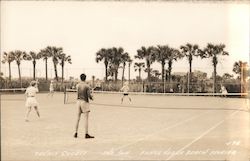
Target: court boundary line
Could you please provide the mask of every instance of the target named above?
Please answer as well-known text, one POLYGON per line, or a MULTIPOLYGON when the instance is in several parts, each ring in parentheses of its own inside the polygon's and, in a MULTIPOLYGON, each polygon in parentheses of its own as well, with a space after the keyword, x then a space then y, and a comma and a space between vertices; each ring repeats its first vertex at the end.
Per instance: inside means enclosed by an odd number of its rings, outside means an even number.
MULTIPOLYGON (((228 117, 231 117, 239 112, 237 111, 234 112, 230 114, 231 115, 222 120, 218 122, 204 132, 193 140, 187 144, 177 151, 177 154, 189 147, 193 144, 198 141, 203 137, 219 126, 223 123, 226 122, 224 121, 230 118, 228 117)), ((167 159, 168 160, 169 160, 173 157, 177 155, 175 154, 170 155, 167 159)))
POLYGON ((137 143, 142 141, 150 137, 155 135, 156 134, 160 133, 164 131, 166 131, 179 126, 180 125, 181 125, 187 122, 197 118, 210 112, 203 112, 205 113, 201 113, 193 115, 194 116, 189 117, 183 121, 180 121, 174 124, 160 130, 153 133, 147 135, 134 142, 127 144, 124 145, 114 149, 112 150, 117 151, 119 150, 135 144, 137 144, 137 143))

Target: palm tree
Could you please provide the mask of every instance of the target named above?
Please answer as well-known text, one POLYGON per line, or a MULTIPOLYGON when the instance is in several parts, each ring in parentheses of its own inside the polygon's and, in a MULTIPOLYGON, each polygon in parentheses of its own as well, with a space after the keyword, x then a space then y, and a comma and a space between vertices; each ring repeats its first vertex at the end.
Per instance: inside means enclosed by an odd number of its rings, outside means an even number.
POLYGON ((165 65, 168 58, 169 52, 171 52, 171 48, 167 45, 161 46, 162 45, 158 45, 156 49, 156 54, 157 52, 156 59, 157 61, 161 63, 162 73, 161 71, 162 78, 162 82, 164 82, 165 78, 165 71, 164 73, 165 69, 165 65))
POLYGON ((59 47, 51 46, 47 46, 49 47, 46 47, 44 52, 48 54, 46 55, 50 55, 52 58, 53 63, 54 67, 55 75, 56 80, 58 81, 57 66, 59 62, 58 57, 59 55, 63 53, 63 48, 59 47))
MULTIPOLYGON (((187 57, 189 64, 189 76, 188 78, 190 83, 190 80, 192 80, 192 63, 194 55, 196 57, 200 56, 199 55, 199 51, 198 53, 199 48, 198 45, 195 44, 193 45, 189 43, 188 42, 185 46, 181 46, 180 48, 182 53, 185 57, 187 57)), ((189 94, 190 87, 189 85, 188 88, 188 92, 189 94)))
POLYGON ((216 84, 216 77, 217 71, 218 57, 220 56, 224 56, 229 55, 229 53, 225 51, 224 52, 225 45, 223 44, 216 45, 209 43, 208 43, 206 48, 203 50, 199 50, 199 51, 201 58, 212 58, 212 63, 214 68, 213 75, 213 92, 215 93, 217 91, 216 84))
POLYGON ((111 56, 111 49, 105 49, 103 48, 99 50, 96 54, 96 62, 99 63, 100 61, 104 61, 105 69, 105 81, 107 81, 108 75, 108 67, 111 56))
POLYGON ((138 49, 137 51, 137 55, 135 55, 135 58, 141 59, 145 59, 147 68, 148 78, 147 78, 150 83, 150 70, 151 64, 155 61, 156 57, 156 55, 154 47, 151 47, 153 46, 147 48, 143 46, 142 45, 141 49, 138 49))
POLYGON ((28 55, 27 53, 24 57, 24 60, 32 60, 33 66, 33 80, 37 79, 36 78, 36 61, 41 58, 41 54, 38 53, 38 54, 32 51, 30 51, 28 55))
POLYGON ((111 53, 112 57, 111 55, 111 60, 110 60, 112 65, 111 65, 114 71, 115 81, 116 83, 118 75, 118 71, 119 67, 122 62, 122 56, 124 53, 124 49, 121 47, 118 48, 114 47, 113 46, 111 53))
POLYGON ((239 75, 239 78, 241 78, 241 71, 242 73, 241 69, 243 62, 241 61, 237 61, 239 62, 235 62, 233 66, 233 72, 238 75, 239 75))
POLYGON ((128 64, 128 77, 130 83, 130 71, 131 65, 133 60, 130 58, 129 57, 128 64))
POLYGON ((45 62, 45 76, 47 82, 48 79, 48 58, 52 57, 51 56, 51 52, 50 54, 46 49, 47 48, 40 50, 41 51, 37 54, 41 57, 41 59, 42 57, 45 62))
POLYGON ((57 66, 59 62, 58 58, 59 56, 59 55, 63 53, 63 49, 61 47, 57 48, 58 47, 52 47, 52 52, 53 50, 52 55, 52 59, 54 66, 55 75, 57 82, 58 80, 57 66))
POLYGON ((21 87, 22 87, 21 73, 20 66, 21 62, 24 58, 26 54, 26 52, 18 50, 17 50, 12 53, 14 57, 15 62, 16 61, 18 68, 19 79, 21 87))
POLYGON ((171 75, 173 62, 178 60, 179 59, 183 58, 183 56, 179 50, 172 48, 170 48, 170 53, 169 51, 167 56, 168 62, 168 81, 170 84, 171 80, 171 75))
POLYGON ((126 63, 127 62, 129 61, 130 57, 128 53, 123 53, 121 57, 121 62, 123 66, 122 67, 122 84, 123 86, 124 76, 124 75, 126 63))
POLYGON ((7 62, 8 63, 9 71, 9 81, 11 81, 11 64, 14 60, 13 52, 7 52, 9 53, 5 52, 3 54, 3 58, 2 63, 6 63, 7 62))
POLYGON ((70 64, 72 64, 71 56, 69 55, 70 56, 66 56, 66 54, 62 53, 58 55, 59 60, 61 61, 60 64, 62 68, 62 84, 64 80, 64 67, 66 62, 70 64))
POLYGON ((138 69, 139 75, 139 80, 141 80, 141 71, 144 67, 145 69, 145 63, 143 62, 135 62, 134 67, 136 72, 138 69))

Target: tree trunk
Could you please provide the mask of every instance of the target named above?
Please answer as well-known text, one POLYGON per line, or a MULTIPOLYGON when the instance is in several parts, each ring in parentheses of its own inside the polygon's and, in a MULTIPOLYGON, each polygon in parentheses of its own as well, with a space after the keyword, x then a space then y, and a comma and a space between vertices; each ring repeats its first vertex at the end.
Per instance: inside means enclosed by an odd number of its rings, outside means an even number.
POLYGON ((124 63, 123 65, 122 78, 122 84, 123 86, 124 77, 125 67, 124 63))
POLYGON ((45 58, 45 70, 46 78, 46 82, 48 80, 48 76, 47 63, 47 58, 45 58))
POLYGON ((118 77, 118 69, 116 69, 115 72, 115 80, 117 83, 118 77))
POLYGON ((189 73, 192 73, 192 62, 190 60, 189 65, 189 73))
POLYGON ((106 63, 105 66, 105 82, 107 82, 108 72, 108 63, 106 63))
POLYGON ((216 83, 216 79, 217 71, 216 70, 218 61, 217 58, 216 53, 213 57, 213 60, 212 60, 214 68, 214 70, 213 74, 214 72, 213 77, 213 92, 216 93, 217 91, 216 83))
POLYGON ((64 65, 62 63, 62 84, 64 81, 64 65))
POLYGON ((150 82, 150 65, 147 65, 148 73, 148 82, 150 82))
POLYGON ((21 72, 20 69, 20 64, 18 64, 18 72, 19 76, 20 86, 22 87, 21 72))
POLYGON ((118 75, 119 65, 115 65, 115 81, 116 83, 118 79, 118 75))
POLYGON ((36 73, 35 75, 36 71, 36 61, 33 61, 33 80, 37 79, 36 78, 36 73))
POLYGON ((169 79, 168 80, 170 84, 171 81, 171 70, 172 69, 168 68, 168 73, 169 79))
POLYGON ((9 63, 9 80, 11 83, 11 63, 9 61, 8 65, 9 63))
POLYGON ((58 81, 57 68, 56 64, 54 62, 54 68, 56 80, 58 81))
POLYGON ((170 84, 171 81, 171 75, 172 65, 172 61, 169 61, 168 66, 169 64, 168 69, 168 75, 169 79, 168 80, 170 84))
POLYGON ((92 76, 92 87, 94 90, 95 86, 95 76, 92 76))
POLYGON ((165 71, 164 67, 165 69, 165 62, 162 62, 162 82, 164 82, 164 80, 165 72, 163 71, 165 71))
POLYGON ((116 69, 114 69, 114 75, 113 73, 115 82, 117 81, 117 76, 116 72, 117 74, 116 69))
POLYGON ((141 81, 141 69, 139 69, 139 81, 141 81))
POLYGON ((217 92, 216 83, 216 75, 217 75, 216 71, 217 73, 216 69, 216 65, 214 65, 214 72, 213 77, 214 75, 213 80, 213 92, 216 93, 217 92))
POLYGON ((187 91, 188 89, 187 93, 191 92, 190 91, 190 85, 192 78, 192 62, 193 61, 189 60, 189 73, 188 77, 189 75, 188 80, 189 78, 188 83, 189 81, 188 86, 188 88, 187 91))
POLYGON ((128 71, 128 79, 130 83, 130 68, 131 64, 129 62, 128 71))

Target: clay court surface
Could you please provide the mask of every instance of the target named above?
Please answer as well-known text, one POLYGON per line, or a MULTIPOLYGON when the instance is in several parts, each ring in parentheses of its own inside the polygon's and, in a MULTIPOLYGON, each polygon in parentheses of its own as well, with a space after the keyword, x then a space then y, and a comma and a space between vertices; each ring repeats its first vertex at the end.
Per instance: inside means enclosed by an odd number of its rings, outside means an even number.
POLYGON ((126 97, 122 106, 120 102, 121 94, 94 94, 95 99, 91 104, 91 110, 89 123, 89 133, 95 136, 95 139, 84 139, 83 118, 80 123, 79 138, 73 138, 77 110, 73 100, 68 104, 63 104, 63 93, 56 93, 52 99, 45 94, 41 93, 36 96, 40 106, 41 119, 37 118, 36 114, 33 109, 30 115, 29 122, 25 122, 24 118, 26 110, 24 106, 25 102, 25 97, 23 94, 1 95, 1 156, 3 161, 46 160, 70 160, 74 161, 79 160, 216 160, 249 161, 250 155, 250 127, 249 100, 242 98, 229 98, 197 96, 165 96, 143 95, 131 95, 132 100, 131 104, 126 97))

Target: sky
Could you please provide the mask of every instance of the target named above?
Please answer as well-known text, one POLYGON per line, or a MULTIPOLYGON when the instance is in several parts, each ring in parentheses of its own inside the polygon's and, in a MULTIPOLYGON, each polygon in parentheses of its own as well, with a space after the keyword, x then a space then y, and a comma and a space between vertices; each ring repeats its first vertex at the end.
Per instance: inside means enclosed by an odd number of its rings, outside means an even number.
MULTIPOLYGON (((129 53, 135 63, 142 61, 134 59, 137 50, 143 46, 160 45, 168 45, 172 47, 177 48, 188 43, 198 44, 203 49, 207 43, 211 43, 218 44, 222 43, 226 45, 225 50, 229 52, 230 56, 220 57, 218 65, 218 74, 222 74, 227 72, 232 73, 233 63, 238 60, 249 61, 249 38, 250 4, 246 1, 240 3, 232 2, 190 2, 138 1, 133 2, 127 1, 111 1, 107 2, 103 1, 32 1, 1 1, 1 53, 15 50, 32 51, 38 52, 39 50, 49 46, 63 47, 64 52, 72 57, 72 64, 66 64, 65 71, 66 79, 70 76, 77 77, 83 72, 87 74, 90 78, 94 75, 101 80, 105 75, 104 64, 95 62, 96 53, 100 48, 123 47, 125 51, 129 53)), ((193 70, 200 70, 206 72, 211 76, 213 69, 212 64, 210 59, 202 60, 198 58, 194 58, 193 63, 193 70)), ((188 72, 188 62, 186 58, 173 63, 173 72, 188 72)), ((32 62, 21 62, 21 72, 23 76, 32 76, 32 62)), ((45 68, 44 61, 40 60, 37 63, 37 75, 41 77, 45 77, 45 68)), ((12 73, 14 77, 18 77, 17 65, 12 62, 12 73)), ((1 71, 8 77, 8 68, 7 64, 1 64, 1 71)), ((49 64, 49 78, 54 77, 52 62, 50 59, 49 64)), ((135 78, 139 74, 134 69, 132 63, 131 74, 131 78, 135 78)), ((152 67, 161 71, 159 63, 154 63, 152 67)), ((125 72, 125 77, 128 78, 127 73, 127 68, 125 72)), ((143 73, 143 77, 146 78, 146 73, 143 73)), ((58 65, 59 75, 61 71, 58 65)), ((118 77, 121 78, 121 71, 118 77)))

